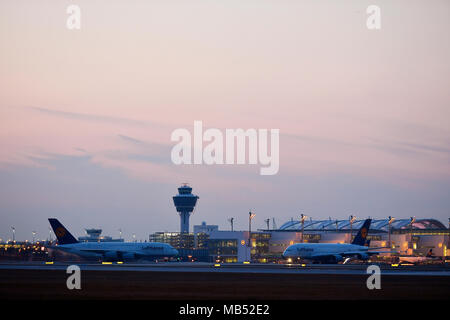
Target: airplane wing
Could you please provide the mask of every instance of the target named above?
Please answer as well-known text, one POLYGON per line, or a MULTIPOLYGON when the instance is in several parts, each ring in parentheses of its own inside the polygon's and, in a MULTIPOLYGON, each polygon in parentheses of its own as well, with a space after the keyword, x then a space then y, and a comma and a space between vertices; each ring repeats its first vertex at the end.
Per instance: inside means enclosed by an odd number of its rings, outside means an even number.
POLYGON ((336 263, 343 260, 344 258, 345 257, 341 254, 338 253, 334 254, 318 254, 308 257, 307 260, 315 260, 328 262, 332 262, 336 263))
POLYGON ((399 252, 391 251, 369 251, 366 253, 371 254, 387 253, 397 253, 399 252))
POLYGON ((377 255, 383 253, 396 253, 392 251, 368 251, 364 252, 358 251, 354 251, 356 252, 345 252, 341 254, 341 255, 345 257, 347 256, 364 255, 366 254, 370 256, 371 255, 377 255))
MULTIPOLYGON (((112 250, 95 249, 79 249, 80 251, 85 252, 89 252, 93 253, 104 254, 105 252, 112 251, 112 250)), ((118 250, 113 250, 116 251, 118 250)))
MULTIPOLYGON (((111 252, 116 253, 123 254, 132 252, 129 250, 105 249, 80 249, 80 251, 85 252, 95 253, 100 254, 113 253, 111 252)), ((134 254, 134 251, 133 252, 134 254)))
POLYGON ((323 259, 335 257, 337 255, 342 256, 339 254, 317 254, 319 255, 315 255, 308 257, 311 259, 323 259))
POLYGON ((93 253, 103 256, 103 258, 116 260, 114 259, 123 259, 127 257, 131 257, 131 259, 138 259, 146 256, 135 251, 126 250, 96 249, 83 249, 79 251, 93 253))
POLYGON ((383 253, 392 253, 392 251, 369 251, 365 252, 357 251, 342 251, 344 252, 339 252, 331 254, 328 253, 324 254, 317 254, 310 257, 310 259, 315 260, 330 260, 341 261, 346 258, 351 258, 356 256, 362 258, 362 259, 366 259, 373 255, 377 255, 383 253))

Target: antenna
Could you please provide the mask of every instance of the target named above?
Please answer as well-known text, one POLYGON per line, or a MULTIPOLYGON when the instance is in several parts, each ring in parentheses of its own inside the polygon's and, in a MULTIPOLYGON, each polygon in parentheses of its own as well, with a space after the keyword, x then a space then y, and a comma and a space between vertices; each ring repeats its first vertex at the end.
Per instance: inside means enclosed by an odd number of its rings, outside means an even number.
POLYGON ((273 216, 272 221, 273 229, 276 230, 274 229, 278 229, 275 221, 275 219, 273 216))
POLYGON ((265 219, 265 221, 267 225, 267 230, 270 230, 270 226, 269 225, 270 219, 268 218, 269 219, 265 219))
POLYGON ((227 220, 230 222, 231 226, 231 231, 234 231, 233 226, 234 218, 232 217, 227 220))

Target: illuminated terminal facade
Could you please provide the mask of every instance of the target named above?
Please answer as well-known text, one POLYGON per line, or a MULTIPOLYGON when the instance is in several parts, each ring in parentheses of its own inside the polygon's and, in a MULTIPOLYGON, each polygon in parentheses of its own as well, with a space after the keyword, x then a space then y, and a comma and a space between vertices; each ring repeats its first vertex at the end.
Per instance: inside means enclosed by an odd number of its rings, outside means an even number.
POLYGON ((159 232, 150 235, 149 241, 169 243, 180 252, 180 257, 184 260, 211 262, 242 262, 254 260, 266 262, 269 255, 269 247, 271 232, 251 232, 251 246, 248 245, 249 231, 224 231, 216 229, 217 230, 197 233, 159 232))
MULTIPOLYGON (((279 262, 282 252, 290 245, 301 242, 318 243, 350 243, 365 220, 308 220, 302 221, 292 219, 276 229, 261 229, 257 231, 252 231, 249 237, 249 231, 233 231, 219 230, 218 225, 209 225, 205 224, 194 226, 194 233, 156 233, 150 236, 150 241, 156 241, 169 243, 176 248, 184 250, 184 259, 215 262, 279 262)), ((391 259, 397 256, 424 257, 431 252, 434 257, 441 258, 448 257, 449 235, 449 229, 439 221, 434 219, 373 219, 368 236, 371 247, 381 247, 392 248, 393 254, 386 253, 381 255, 380 259, 391 259)))
MULTIPOLYGON (((370 228, 368 239, 370 242, 370 247, 386 247, 391 248, 400 255, 415 256, 426 256, 431 250, 433 255, 437 257, 445 257, 450 254, 447 250, 449 243, 449 229, 438 220, 426 218, 422 219, 415 218, 407 219, 373 219, 370 228)), ((302 223, 300 220, 292 220, 285 223, 277 230, 272 230, 271 252, 280 252, 278 247, 285 247, 290 244, 298 242, 305 242, 328 243, 350 243, 357 232, 364 222, 364 219, 351 221, 350 219, 342 220, 306 220, 302 223)))
MULTIPOLYGON (((180 215, 180 232, 158 232, 150 235, 149 241, 169 243, 179 251, 181 259, 205 261, 241 262, 247 261, 270 262, 275 262, 279 261, 284 250, 290 245, 303 242, 316 243, 351 243, 365 219, 358 220, 352 216, 348 219, 342 220, 319 220, 307 219, 303 214, 299 220, 292 219, 284 224, 279 228, 265 229, 251 232, 251 220, 255 215, 249 211, 249 231, 229 231, 219 230, 218 225, 207 225, 205 221, 200 225, 194 226, 192 234, 189 229, 189 218, 195 207, 199 197, 192 194, 192 187, 184 183, 178 190, 178 194, 173 199, 176 210, 180 215)), ((449 255, 447 251, 449 244, 449 229, 439 221, 435 219, 395 219, 391 217, 384 219, 372 219, 368 238, 369 246, 389 248, 398 255, 422 257, 429 255, 444 258, 449 255)), ((392 253, 385 253, 384 257, 391 258, 392 253)))

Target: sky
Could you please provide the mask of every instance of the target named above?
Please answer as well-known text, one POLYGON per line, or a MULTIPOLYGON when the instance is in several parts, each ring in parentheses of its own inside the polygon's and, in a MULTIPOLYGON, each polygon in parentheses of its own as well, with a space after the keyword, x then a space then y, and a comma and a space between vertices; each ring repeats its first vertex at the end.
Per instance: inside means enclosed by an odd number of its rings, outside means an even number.
POLYGON ((446 224, 450 215, 450 36, 450 2, 445 0, 419 1, 325 1, 261 0, 257 1, 169 0, 162 1, 46 0, 0 0, 0 239, 12 238, 11 226, 16 228, 16 239, 31 239, 33 230, 41 240, 49 236, 48 217, 57 217, 76 236, 84 235, 84 228, 101 227, 106 235, 117 237, 121 228, 125 239, 145 239, 154 231, 179 231, 179 220, 171 198, 181 183, 188 182, 200 198, 190 226, 204 222, 228 229, 228 218, 235 217, 235 229, 247 229, 249 209, 256 213, 252 229, 264 228, 266 218, 274 218, 279 226, 302 213, 314 219, 346 219, 350 214, 359 217, 435 218, 446 224), (180 127, 192 131, 195 120, 202 121, 205 128, 232 129, 280 129, 280 169, 277 175, 260 176, 259 165, 174 165, 170 157, 172 148, 171 133, 180 127), (369 30, 366 25, 368 5, 378 5, 381 10, 381 30, 369 30), (77 4, 81 10, 81 30, 68 30, 66 7, 77 4))

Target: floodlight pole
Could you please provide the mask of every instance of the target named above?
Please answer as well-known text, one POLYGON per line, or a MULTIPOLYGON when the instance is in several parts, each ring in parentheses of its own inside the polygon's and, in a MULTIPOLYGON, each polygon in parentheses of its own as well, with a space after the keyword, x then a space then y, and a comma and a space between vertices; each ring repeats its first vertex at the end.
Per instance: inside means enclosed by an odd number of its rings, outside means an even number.
POLYGON ((392 222, 396 219, 390 216, 387 218, 389 219, 388 222, 388 242, 390 250, 392 248, 391 239, 391 226, 392 222))
POLYGON ((252 213, 253 212, 249 211, 249 234, 248 243, 248 247, 251 247, 251 225, 252 217, 252 213))
POLYGON ((352 215, 350 215, 350 243, 352 243, 353 231, 353 223, 356 219, 357 218, 352 215))
POLYGON ((304 222, 307 217, 306 215, 302 214, 301 215, 300 219, 302 227, 301 237, 301 241, 303 244, 304 240, 304 222))

